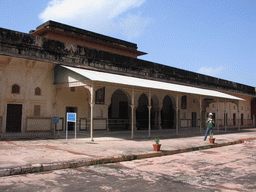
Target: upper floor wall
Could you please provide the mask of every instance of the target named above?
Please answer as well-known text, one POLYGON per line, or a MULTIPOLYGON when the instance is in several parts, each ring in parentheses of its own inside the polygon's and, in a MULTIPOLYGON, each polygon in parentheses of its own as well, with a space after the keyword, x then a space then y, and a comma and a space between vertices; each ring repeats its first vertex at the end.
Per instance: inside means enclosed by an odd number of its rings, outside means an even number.
POLYGON ((70 43, 88 47, 91 48, 104 51, 136 58, 141 55, 145 55, 146 53, 137 50, 137 45, 133 43, 110 37, 95 33, 81 29, 66 25, 52 21, 48 21, 41 25, 34 30, 30 31, 30 34, 45 37, 51 39, 70 43))
POLYGON ((73 66, 84 68, 90 68, 96 70, 104 71, 114 73, 124 74, 132 76, 156 80, 195 86, 200 87, 241 94, 246 94, 255 97, 255 88, 253 87, 233 82, 204 75, 155 63, 135 58, 94 49, 79 45, 50 39, 38 36, 31 35, 0 28, 0 54, 36 60, 40 61, 73 66))

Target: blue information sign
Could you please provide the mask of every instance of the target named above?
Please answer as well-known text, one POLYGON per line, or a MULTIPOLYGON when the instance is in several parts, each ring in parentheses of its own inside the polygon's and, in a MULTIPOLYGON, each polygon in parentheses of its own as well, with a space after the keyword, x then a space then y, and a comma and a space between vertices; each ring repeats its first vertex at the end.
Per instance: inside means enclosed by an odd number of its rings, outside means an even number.
POLYGON ((53 123, 59 123, 59 117, 53 117, 53 123))
POLYGON ((70 122, 76 122, 76 113, 67 113, 67 121, 70 122))

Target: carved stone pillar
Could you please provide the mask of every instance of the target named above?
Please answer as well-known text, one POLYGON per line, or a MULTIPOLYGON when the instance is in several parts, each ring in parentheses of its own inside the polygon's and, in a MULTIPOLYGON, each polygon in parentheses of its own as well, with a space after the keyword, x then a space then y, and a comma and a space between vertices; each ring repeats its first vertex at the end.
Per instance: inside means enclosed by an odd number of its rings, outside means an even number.
POLYGON ((202 99, 200 95, 200 102, 199 100, 200 104, 200 132, 202 132, 202 118, 203 120, 202 115, 202 99))
POLYGON ((240 123, 242 122, 239 121, 240 117, 240 109, 239 100, 237 103, 237 111, 238 115, 237 119, 238 131, 240 131, 240 123))
POLYGON ((151 137, 151 108, 152 110, 151 101, 151 90, 149 90, 149 95, 148 100, 149 106, 148 107, 149 115, 148 130, 148 137, 151 137))
POLYGON ((227 103, 225 99, 224 104, 224 119, 225 127, 225 131, 227 131, 228 118, 227 117, 227 103))
POLYGON ((135 105, 130 105, 131 107, 131 139, 135 138, 134 137, 134 111, 135 105))
POLYGON ((177 92, 176 101, 176 133, 178 136, 179 130, 179 99, 178 94, 177 92))
POLYGON ((134 137, 134 125, 136 125, 135 120, 134 122, 135 117, 134 119, 135 115, 135 111, 134 110, 135 106, 134 102, 135 104, 134 99, 135 101, 134 96, 135 92, 134 94, 134 87, 132 90, 132 97, 131 112, 131 124, 132 122, 131 129, 131 139, 135 138, 134 137))
POLYGON ((149 127, 148 137, 151 137, 151 112, 152 106, 148 106, 149 114, 149 122, 148 122, 149 124, 148 127, 149 125, 148 129, 149 127))
POLYGON ((91 92, 91 104, 90 102, 91 108, 91 122, 90 131, 90 135, 91 141, 95 141, 93 139, 93 124, 94 110, 94 103, 95 105, 94 100, 94 87, 92 83, 91 92))
POLYGON ((217 131, 219 132, 220 131, 219 128, 219 99, 217 102, 217 110, 215 122, 217 126, 217 131), (216 122, 216 120, 217 120, 217 121, 216 122))

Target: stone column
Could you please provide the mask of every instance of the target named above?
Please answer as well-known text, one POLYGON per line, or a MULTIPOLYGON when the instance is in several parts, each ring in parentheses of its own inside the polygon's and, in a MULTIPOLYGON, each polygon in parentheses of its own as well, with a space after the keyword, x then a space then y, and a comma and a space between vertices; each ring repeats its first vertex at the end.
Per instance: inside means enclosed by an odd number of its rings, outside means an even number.
POLYGON ((179 101, 178 94, 177 92, 176 101, 176 133, 178 136, 179 130, 179 101))
POLYGON ((132 122, 131 129, 131 139, 135 138, 134 137, 134 107, 135 109, 134 100, 134 87, 132 90, 132 97, 131 112, 131 117, 132 115, 131 122, 132 120, 131 124, 132 122))
POLYGON ((240 131, 240 123, 242 122, 239 121, 240 117, 240 107, 239 102, 238 100, 237 107, 237 111, 238 115, 237 119, 238 131, 240 131))
POLYGON ((203 121, 202 114, 202 99, 200 95, 200 102, 199 100, 200 104, 200 132, 202 132, 202 119, 203 121))
POLYGON ((90 131, 90 135, 91 141, 95 141, 93 139, 93 123, 94 109, 94 103, 95 105, 94 100, 94 87, 92 82, 91 93, 91 104, 90 102, 91 108, 91 122, 90 131))
POLYGON ((219 126, 219 100, 217 100, 217 110, 215 124, 216 122, 218 132, 220 131, 219 126), (216 120, 217 120, 218 121, 216 121, 216 120))
POLYGON ((227 129, 228 119, 226 114, 227 112, 227 104, 225 99, 224 104, 224 121, 225 127, 225 131, 227 131, 227 129))
POLYGON ((131 139, 135 138, 134 137, 134 111, 135 105, 130 105, 131 107, 131 139))
POLYGON ((149 114, 149 128, 148 137, 151 137, 151 112, 152 106, 148 106, 149 114))
POLYGON ((149 98, 148 96, 149 103, 148 101, 149 105, 148 107, 149 115, 148 130, 148 137, 151 137, 151 108, 152 110, 151 101, 151 90, 149 90, 149 98))

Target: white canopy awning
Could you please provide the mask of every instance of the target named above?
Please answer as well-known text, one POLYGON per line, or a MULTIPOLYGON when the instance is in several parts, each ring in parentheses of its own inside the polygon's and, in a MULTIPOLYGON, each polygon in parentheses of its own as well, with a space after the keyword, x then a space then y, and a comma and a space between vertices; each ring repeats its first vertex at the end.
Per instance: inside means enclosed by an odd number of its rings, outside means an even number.
POLYGON ((145 79, 114 74, 103 72, 101 72, 90 70, 65 66, 61 66, 83 76, 93 81, 104 82, 127 85, 132 86, 149 88, 163 90, 178 92, 185 93, 201 95, 214 97, 225 98, 235 100, 245 100, 228 94, 217 91, 206 89, 177 84, 158 81, 145 79))

